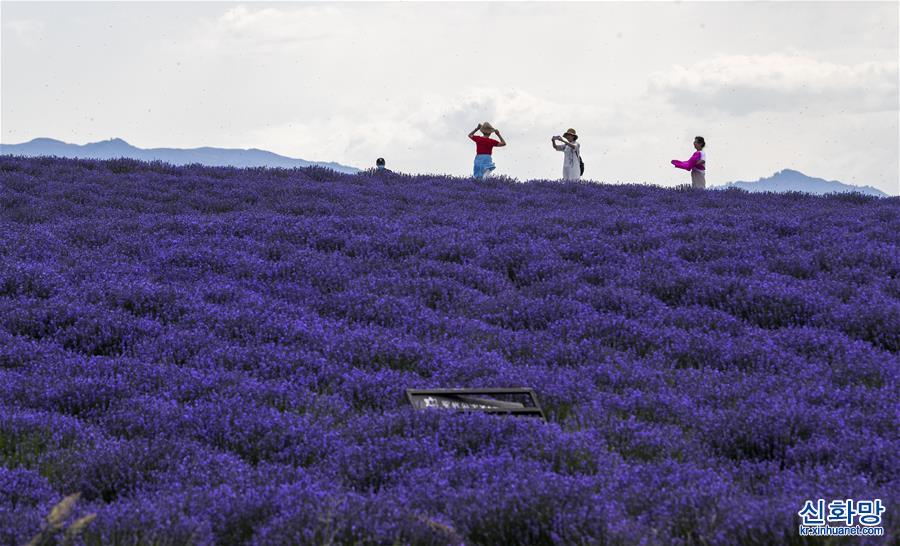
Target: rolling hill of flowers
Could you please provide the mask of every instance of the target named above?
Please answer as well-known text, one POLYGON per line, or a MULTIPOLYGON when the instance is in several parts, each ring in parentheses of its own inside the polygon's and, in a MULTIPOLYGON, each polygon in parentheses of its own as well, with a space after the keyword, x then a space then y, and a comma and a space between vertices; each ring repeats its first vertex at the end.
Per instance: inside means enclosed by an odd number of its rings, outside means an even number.
POLYGON ((337 173, 322 169, 235 169, 143 162, 0 157, 0 544, 25 544, 41 531, 52 508, 70 493, 81 493, 68 520, 96 514, 73 539, 77 544, 385 544, 450 545, 581 544, 817 544, 798 535, 799 511, 809 499, 883 499, 885 536, 860 541, 877 545, 897 540, 900 503, 900 199, 848 195, 750 194, 737 190, 699 192, 648 186, 337 173), (406 388, 521 387, 534 388, 548 419, 414 409, 404 399, 406 388))

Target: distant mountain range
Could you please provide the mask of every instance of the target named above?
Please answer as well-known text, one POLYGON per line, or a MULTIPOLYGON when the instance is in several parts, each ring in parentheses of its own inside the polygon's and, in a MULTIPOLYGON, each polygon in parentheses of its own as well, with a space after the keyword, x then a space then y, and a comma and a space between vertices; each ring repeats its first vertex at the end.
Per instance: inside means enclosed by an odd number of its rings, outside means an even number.
POLYGON ((788 169, 784 169, 767 178, 762 178, 752 182, 738 181, 729 183, 722 186, 715 186, 714 189, 726 189, 731 187, 743 189, 750 192, 778 192, 797 191, 820 195, 828 193, 841 193, 855 191, 860 193, 882 197, 887 197, 887 194, 871 186, 857 186, 836 181, 827 181, 823 179, 810 177, 798 171, 788 169))
MULTIPOLYGON (((188 149, 168 148, 158 148, 144 149, 136 147, 119 138, 81 145, 71 144, 48 138, 38 138, 22 144, 0 144, 0 154, 30 156, 54 156, 71 158, 113 159, 123 157, 147 161, 159 160, 176 165, 197 164, 213 166, 254 167, 280 167, 285 168, 319 166, 346 173, 357 173, 361 169, 332 162, 314 162, 284 156, 260 149, 233 149, 206 147, 188 149)), ((715 189, 739 188, 752 192, 777 192, 798 191, 813 194, 838 193, 854 191, 874 196, 887 197, 887 193, 870 186, 857 186, 836 181, 829 181, 808 176, 796 170, 784 169, 769 177, 750 182, 738 181, 711 187, 715 189)))
POLYGON ((212 166, 256 167, 279 167, 286 168, 316 166, 325 167, 339 172, 356 173, 360 169, 331 162, 313 162, 284 156, 258 149, 233 149, 206 147, 188 149, 168 148, 158 148, 144 149, 136 147, 119 138, 81 145, 71 144, 48 138, 37 138, 28 142, 20 144, 0 144, 0 154, 30 156, 55 156, 69 158, 113 159, 122 157, 148 161, 158 160, 176 165, 197 164, 212 166))

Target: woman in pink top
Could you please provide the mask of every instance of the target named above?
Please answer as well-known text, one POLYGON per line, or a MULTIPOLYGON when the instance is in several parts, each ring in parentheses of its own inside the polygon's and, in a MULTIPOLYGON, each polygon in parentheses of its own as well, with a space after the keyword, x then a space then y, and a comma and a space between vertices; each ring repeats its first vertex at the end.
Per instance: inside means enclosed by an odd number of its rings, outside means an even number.
POLYGON ((705 141, 703 137, 697 136, 694 141, 695 152, 688 161, 671 160, 671 162, 675 167, 687 170, 691 172, 692 188, 699 189, 705 189, 705 175, 706 155, 704 150, 705 146, 705 141))

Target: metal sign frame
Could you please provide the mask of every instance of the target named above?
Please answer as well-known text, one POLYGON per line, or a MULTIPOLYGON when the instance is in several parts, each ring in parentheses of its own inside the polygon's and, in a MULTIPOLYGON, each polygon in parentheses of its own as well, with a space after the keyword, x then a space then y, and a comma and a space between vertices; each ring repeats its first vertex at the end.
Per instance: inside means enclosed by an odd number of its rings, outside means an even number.
POLYGON ((546 422, 546 417, 533 389, 529 388, 475 388, 473 389, 406 389, 407 400, 414 409, 421 410, 431 409, 417 404, 415 400, 424 396, 433 396, 439 399, 452 399, 463 407, 437 407, 433 409, 460 411, 480 411, 485 413, 518 415, 539 417, 546 422), (479 396, 490 396, 499 394, 509 394, 528 395, 533 405, 524 407, 517 403, 511 403, 500 400, 486 399, 479 399, 479 396), (475 408, 469 406, 473 405, 492 406, 475 408))

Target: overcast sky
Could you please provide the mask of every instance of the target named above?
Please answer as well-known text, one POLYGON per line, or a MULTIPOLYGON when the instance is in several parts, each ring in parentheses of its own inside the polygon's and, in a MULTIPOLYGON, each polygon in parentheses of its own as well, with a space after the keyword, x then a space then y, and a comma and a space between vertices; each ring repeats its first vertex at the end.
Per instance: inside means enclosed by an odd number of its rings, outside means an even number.
POLYGON ((79 144, 120 137, 139 147, 216 147, 261 148, 292 157, 367 167, 383 155, 391 168, 406 172, 470 175, 474 146, 465 135, 484 119, 501 129, 510 146, 494 151, 498 172, 521 179, 561 177, 562 154, 551 149, 550 137, 572 126, 579 134, 588 179, 670 185, 687 182, 690 175, 669 165, 671 158, 688 159, 696 134, 707 138, 708 184, 756 179, 786 168, 898 194, 898 48, 898 3, 820 2, 780 3, 377 3, 2 3, 0 48, 0 139, 7 145, 45 136, 79 144))

